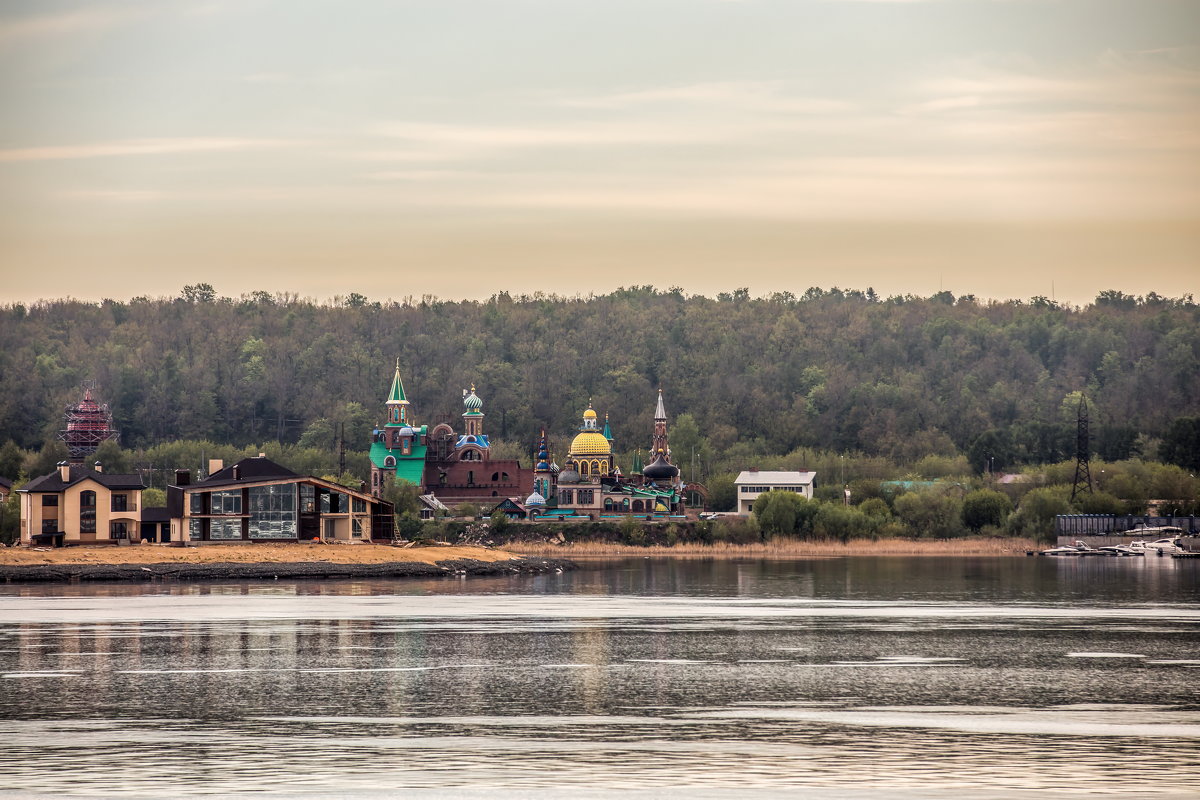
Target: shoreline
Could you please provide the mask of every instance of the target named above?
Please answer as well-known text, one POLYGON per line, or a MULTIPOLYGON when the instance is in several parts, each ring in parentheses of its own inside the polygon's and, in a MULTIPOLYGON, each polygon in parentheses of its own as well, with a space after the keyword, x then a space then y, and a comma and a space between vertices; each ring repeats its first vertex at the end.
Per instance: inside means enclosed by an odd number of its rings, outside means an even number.
POLYGON ((14 548, 0 549, 0 583, 155 582, 298 579, 355 579, 527 575, 560 572, 577 568, 570 560, 523 555, 489 548, 444 546, 403 548, 389 545, 363 545, 347 547, 302 543, 192 547, 145 546, 133 547, 77 547, 50 549, 14 548))
POLYGON ((1020 538, 929 540, 886 539, 876 541, 854 540, 847 542, 786 540, 747 544, 714 543, 710 544, 682 543, 671 546, 642 546, 618 544, 609 542, 585 542, 575 541, 566 543, 517 541, 507 542, 504 546, 509 552, 537 556, 566 556, 573 559, 596 559, 608 557, 656 557, 728 559, 749 558, 799 559, 874 556, 1025 556, 1027 552, 1045 548, 1033 540, 1020 538))

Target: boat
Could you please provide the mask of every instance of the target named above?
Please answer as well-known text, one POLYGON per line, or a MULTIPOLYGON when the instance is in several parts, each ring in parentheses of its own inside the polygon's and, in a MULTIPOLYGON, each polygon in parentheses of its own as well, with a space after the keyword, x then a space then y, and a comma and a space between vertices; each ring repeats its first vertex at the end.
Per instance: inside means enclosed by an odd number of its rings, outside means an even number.
POLYGON ((1158 539, 1150 542, 1140 542, 1146 552, 1154 552, 1159 555, 1180 553, 1185 551, 1178 536, 1172 536, 1158 539))
POLYGON ((1102 549, 1097 549, 1092 547, 1080 540, 1076 540, 1072 545, 1057 547, 1042 551, 1039 555, 1048 556, 1106 556, 1117 555, 1102 549))
POLYGON ((1126 536, 1155 537, 1177 537, 1183 535, 1185 532, 1181 527, 1171 526, 1147 525, 1140 522, 1137 526, 1121 532, 1119 535, 1126 536))
POLYGON ((1145 541, 1135 541, 1128 545, 1109 545, 1098 548, 1099 550, 1109 552, 1116 556, 1122 557, 1131 556, 1143 556, 1146 554, 1145 541))

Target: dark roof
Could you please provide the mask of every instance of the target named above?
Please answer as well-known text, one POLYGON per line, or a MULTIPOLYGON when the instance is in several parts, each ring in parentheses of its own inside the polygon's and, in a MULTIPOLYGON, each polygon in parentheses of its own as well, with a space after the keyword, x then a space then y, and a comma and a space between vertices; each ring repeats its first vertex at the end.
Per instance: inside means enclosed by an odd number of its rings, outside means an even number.
POLYGON ((244 459, 215 473, 205 480, 197 482, 194 486, 214 486, 302 477, 296 473, 262 456, 244 459))
POLYGON ((80 465, 70 465, 68 480, 63 481, 58 469, 48 474, 32 480, 18 491, 37 493, 56 493, 89 478, 111 490, 124 489, 136 490, 147 488, 139 475, 127 475, 97 472, 90 468, 80 465))
POLYGON ((143 522, 151 522, 156 523, 169 522, 171 518, 168 507, 163 506, 161 507, 146 507, 142 509, 140 520, 143 522))
POLYGON ((11 489, 13 482, 12 480, 2 476, 0 476, 0 486, 6 489, 11 489))

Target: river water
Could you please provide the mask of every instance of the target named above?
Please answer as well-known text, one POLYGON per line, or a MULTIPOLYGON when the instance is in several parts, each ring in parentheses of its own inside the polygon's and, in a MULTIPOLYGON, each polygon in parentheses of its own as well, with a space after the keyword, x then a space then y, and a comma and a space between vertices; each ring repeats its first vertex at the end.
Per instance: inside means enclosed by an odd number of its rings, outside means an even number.
POLYGON ((583 570, 547 576, 393 581, 150 585, 0 586, 0 796, 175 797, 179 796, 492 798, 809 797, 1197 797, 1200 788, 1200 562, 1160 558, 1095 559, 890 557, 810 560, 622 560, 585 564, 583 570))

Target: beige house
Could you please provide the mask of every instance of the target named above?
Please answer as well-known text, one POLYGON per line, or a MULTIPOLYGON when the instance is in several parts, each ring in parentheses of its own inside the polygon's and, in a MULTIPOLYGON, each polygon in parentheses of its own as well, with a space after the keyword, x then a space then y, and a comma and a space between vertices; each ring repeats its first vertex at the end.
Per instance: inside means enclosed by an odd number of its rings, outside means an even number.
POLYGON ((737 496, 737 514, 748 515, 752 512, 753 502, 762 494, 772 490, 791 491, 812 500, 816 473, 811 471, 762 471, 751 469, 740 473, 735 481, 737 496))
POLYGON ((98 463, 92 468, 62 462, 54 472, 31 481, 17 491, 21 498, 21 517, 20 540, 23 545, 116 544, 139 541, 143 483, 138 475, 105 474, 98 463))

